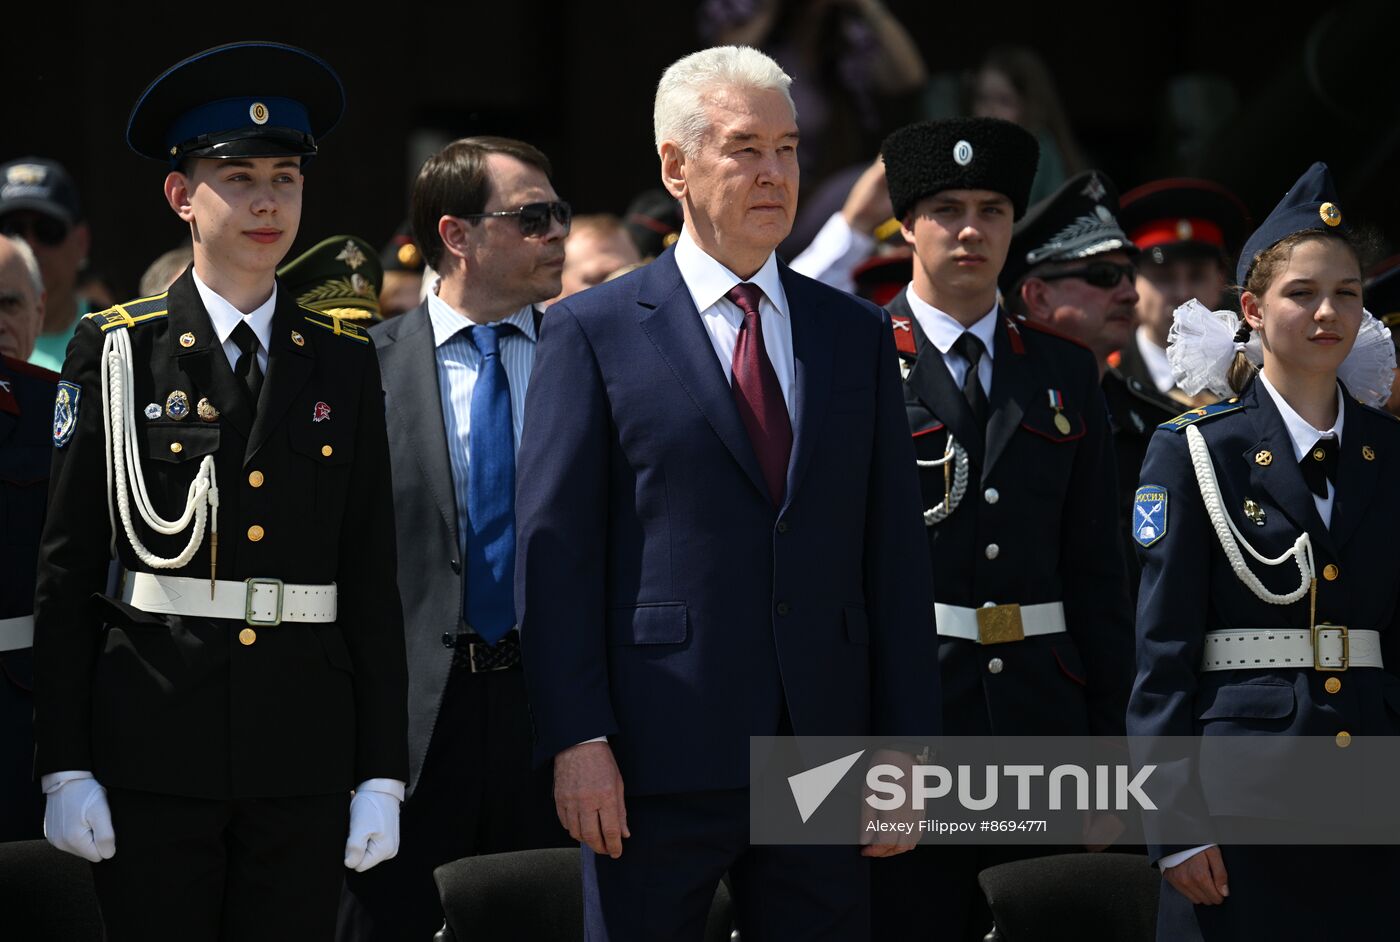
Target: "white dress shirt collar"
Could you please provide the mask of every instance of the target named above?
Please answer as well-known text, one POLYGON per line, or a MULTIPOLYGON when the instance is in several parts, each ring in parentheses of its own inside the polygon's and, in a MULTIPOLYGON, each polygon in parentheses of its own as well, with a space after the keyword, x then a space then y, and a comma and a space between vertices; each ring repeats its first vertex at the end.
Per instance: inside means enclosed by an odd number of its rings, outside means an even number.
POLYGON ((1162 393, 1170 392, 1176 384, 1170 361, 1165 350, 1157 345, 1151 337, 1145 326, 1139 326, 1135 333, 1135 342, 1144 364, 1155 387, 1162 393))
POLYGON ((228 342, 232 333, 240 322, 246 321, 254 332, 264 353, 270 350, 270 340, 272 321, 276 305, 278 289, 275 280, 271 295, 264 303, 246 315, 204 283, 194 270, 192 276, 197 291, 209 315, 218 340, 221 346, 228 342))
POLYGON ((990 311, 967 328, 950 315, 924 301, 916 294, 912 281, 906 289, 906 298, 915 317, 928 340, 945 356, 964 330, 970 330, 983 344, 989 362, 995 355, 995 335, 1000 306, 994 303, 990 311))
POLYGON ((1295 463, 1301 461, 1319 440, 1325 438, 1335 438, 1341 444, 1345 413, 1344 402, 1340 386, 1337 387, 1337 417, 1333 426, 1326 430, 1318 430, 1305 420, 1292 408, 1261 371, 1257 378, 1277 406, 1293 446, 1295 463))
MULTIPOLYGON (((476 324, 440 298, 435 287, 427 296, 428 312, 433 331, 435 347, 440 347, 465 328, 476 324)), ((513 324, 523 335, 533 342, 536 338, 534 309, 532 305, 526 305, 497 323, 513 324)))
MULTIPOLYGON (((697 310, 703 313, 726 295, 735 286, 745 281, 698 247, 687 229, 683 227, 675 246, 674 258, 685 284, 691 295, 697 310)), ((778 268, 776 254, 771 252, 766 262, 748 282, 759 287, 775 310, 785 319, 790 315, 778 268)))

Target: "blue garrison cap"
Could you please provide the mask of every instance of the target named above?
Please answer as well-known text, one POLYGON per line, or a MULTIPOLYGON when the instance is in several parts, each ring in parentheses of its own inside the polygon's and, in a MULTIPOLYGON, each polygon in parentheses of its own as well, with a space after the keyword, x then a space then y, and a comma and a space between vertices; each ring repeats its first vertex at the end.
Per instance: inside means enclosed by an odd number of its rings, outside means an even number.
POLYGON ((1285 238, 1297 232, 1310 230, 1327 231, 1345 228, 1342 210, 1337 202, 1336 191, 1327 164, 1317 161, 1296 181, 1283 198, 1245 243, 1237 265, 1237 284, 1244 285, 1258 255, 1285 238))
POLYGON ((128 120, 127 143, 137 154, 178 164, 185 157, 238 158, 315 155, 319 141, 336 125, 344 109, 344 92, 338 75, 326 62, 305 50, 274 42, 239 42, 211 48, 177 63, 154 80, 139 97, 128 120))

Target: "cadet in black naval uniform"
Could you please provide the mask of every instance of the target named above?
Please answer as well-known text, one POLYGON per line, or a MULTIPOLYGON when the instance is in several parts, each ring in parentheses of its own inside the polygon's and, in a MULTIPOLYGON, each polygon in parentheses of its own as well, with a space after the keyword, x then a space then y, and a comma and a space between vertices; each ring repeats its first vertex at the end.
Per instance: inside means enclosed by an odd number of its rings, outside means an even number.
MULTIPOLYGON (((1327 736, 1346 748, 1354 735, 1400 735, 1400 558, 1392 551, 1400 515, 1400 493, 1386 484, 1400 469, 1400 423, 1372 405, 1385 399, 1394 359, 1384 328, 1363 319, 1360 264, 1325 164, 1314 164, 1245 244, 1238 270, 1245 324, 1204 316, 1175 355, 1213 371, 1212 391, 1239 397, 1186 413, 1155 433, 1143 468, 1135 533, 1144 561, 1137 625, 1138 672, 1127 716, 1133 736, 1327 736), (1237 649, 1262 664, 1240 667, 1237 649)), ((1158 939, 1189 938, 1198 927, 1205 939, 1381 938, 1393 935, 1400 852, 1392 846, 1248 846, 1228 841, 1231 818, 1268 815, 1261 795, 1202 788, 1183 778, 1159 805, 1167 810, 1204 807, 1222 846, 1181 847, 1148 825, 1151 855, 1164 872, 1158 939)), ((1344 795, 1324 795, 1339 825, 1351 824, 1344 795)))
POLYGON ((43 797, 30 775, 33 752, 33 675, 32 654, 34 589, 40 537, 44 521, 52 442, 49 420, 58 374, 0 355, 0 530, 4 533, 0 543, 0 742, 4 759, 0 766, 0 842, 42 838, 43 797))
POLYGON ((69 348, 54 407, 51 512, 44 532, 36 609, 36 762, 47 796, 46 833, 55 845, 91 860, 108 939, 325 939, 333 933, 344 865, 364 869, 396 852, 398 807, 406 775, 406 675, 385 424, 377 360, 365 333, 337 319, 302 307, 273 278, 299 227, 303 163, 341 114, 344 99, 336 73, 310 53, 273 43, 240 43, 209 50, 175 65, 148 87, 132 113, 127 140, 138 153, 170 161, 166 198, 194 234, 194 264, 164 294, 120 305, 82 320, 69 348), (129 574, 121 599, 100 594, 113 550, 129 574))
POLYGON ((1134 281, 1136 248, 1117 221, 1117 188, 1102 171, 1088 170, 1070 179, 1049 197, 1029 209, 1017 226, 999 280, 1008 307, 1016 314, 1043 325, 1088 348, 1095 355, 1108 414, 1117 469, 1118 528, 1131 596, 1135 601, 1139 569, 1131 533, 1133 497, 1147 446, 1155 427, 1181 412, 1176 403, 1110 364, 1111 355, 1133 341, 1134 306, 1139 300, 1134 281))
MULTIPOLYGON (((1132 630, 1115 515, 1113 456, 1094 356, 1078 345, 1006 313, 997 303, 996 286, 1012 234, 1013 215, 1023 214, 1039 152, 1032 135, 1011 123, 990 119, 962 119, 913 125, 895 132, 884 142, 883 153, 893 206, 915 251, 914 281, 889 304, 904 371, 906 408, 920 464, 934 579, 945 729, 949 735, 1059 735, 1120 734, 1132 666, 1132 630)), ((938 938, 981 940, 991 916, 975 882, 977 871, 995 862, 1044 852, 1044 848, 950 847, 919 848, 884 867, 874 881, 877 938, 928 936, 933 931, 925 913, 937 913, 938 938)))

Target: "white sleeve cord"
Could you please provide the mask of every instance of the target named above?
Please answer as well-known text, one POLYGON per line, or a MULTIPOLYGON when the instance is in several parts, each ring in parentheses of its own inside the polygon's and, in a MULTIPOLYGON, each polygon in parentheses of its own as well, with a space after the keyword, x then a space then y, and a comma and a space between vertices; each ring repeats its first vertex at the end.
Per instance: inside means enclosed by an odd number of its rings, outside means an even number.
POLYGON ((1202 433, 1194 425, 1186 428, 1187 443, 1206 511, 1235 575, 1260 599, 1269 604, 1288 605, 1301 600, 1311 590, 1315 573, 1310 537, 1306 530, 1300 535, 1289 550, 1276 558, 1266 558, 1254 549, 1237 528, 1224 508, 1212 460, 1202 433), (1240 545, 1258 562, 1267 566, 1278 566, 1292 559, 1297 563, 1301 580, 1298 589, 1283 595, 1275 594, 1265 587, 1250 569, 1240 551, 1240 545))
POLYGON ((131 344, 126 327, 107 330, 104 340, 100 370, 102 394, 109 517, 112 527, 112 553, 116 553, 116 518, 119 514, 130 545, 142 563, 154 569, 178 569, 188 564, 202 544, 207 521, 211 534, 217 534, 218 492, 213 454, 204 456, 188 491, 184 511, 176 521, 166 521, 155 511, 146 488, 137 441, 134 405, 127 400, 134 387, 131 344), (190 538, 181 553, 172 558, 157 557, 141 542, 132 523, 131 500, 133 496, 141 518, 150 529, 165 535, 177 535, 193 525, 190 538))
POLYGON ((943 468, 945 480, 945 499, 932 508, 925 509, 923 515, 926 526, 932 527, 948 517, 958 506, 966 493, 969 474, 969 464, 966 449, 949 433, 943 458, 933 460, 916 460, 917 466, 922 469, 943 468))

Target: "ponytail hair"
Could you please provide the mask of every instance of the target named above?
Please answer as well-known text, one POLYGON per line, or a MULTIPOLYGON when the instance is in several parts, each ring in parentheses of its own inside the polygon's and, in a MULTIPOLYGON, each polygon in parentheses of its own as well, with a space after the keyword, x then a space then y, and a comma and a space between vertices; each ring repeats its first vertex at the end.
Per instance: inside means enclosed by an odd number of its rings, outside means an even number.
POLYGON ((1230 387, 1238 396, 1257 374, 1259 369, 1248 359, 1243 347, 1250 339, 1251 327, 1241 315, 1240 325, 1233 339, 1237 349, 1227 372, 1227 381, 1230 387))

